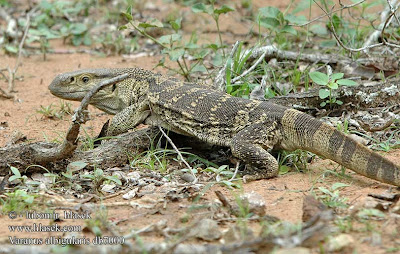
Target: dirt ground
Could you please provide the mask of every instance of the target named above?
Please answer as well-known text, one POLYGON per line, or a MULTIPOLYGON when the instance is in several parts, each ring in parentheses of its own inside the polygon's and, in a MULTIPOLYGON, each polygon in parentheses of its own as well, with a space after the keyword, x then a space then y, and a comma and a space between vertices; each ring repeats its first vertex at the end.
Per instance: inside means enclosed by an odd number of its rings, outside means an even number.
MULTIPOLYGON (((95 68, 139 67, 151 70, 159 60, 158 56, 131 59, 120 56, 113 56, 101 57, 92 55, 76 54, 49 54, 44 62, 40 54, 22 58, 22 63, 17 74, 16 89, 16 100, 0 99, 0 147, 4 147, 16 132, 20 132, 27 137, 29 141, 50 141, 60 138, 66 131, 70 123, 70 118, 58 119, 49 119, 38 113, 40 106, 58 105, 61 100, 51 95, 47 87, 55 76, 60 73, 80 69, 95 68)), ((339 196, 347 198, 350 205, 349 213, 356 212, 365 205, 368 194, 383 194, 389 192, 399 193, 399 190, 348 171, 352 178, 343 178, 339 176, 326 174, 326 169, 336 168, 336 164, 327 160, 318 159, 310 165, 310 171, 305 173, 297 172, 291 172, 273 179, 263 180, 243 184, 243 189, 232 191, 225 187, 214 185, 209 189, 198 203, 212 203, 216 198, 214 191, 219 190, 231 199, 238 193, 247 193, 254 192, 260 195, 266 203, 266 214, 293 223, 301 223, 302 213, 303 198, 317 188, 322 186, 329 189, 336 181, 350 185, 342 189, 339 196)), ((146 200, 139 199, 140 206, 134 204, 121 198, 122 193, 98 203, 104 203, 108 209, 108 219, 117 225, 121 234, 129 233, 132 228, 139 229, 166 219, 169 227, 176 227, 182 225, 182 219, 189 214, 194 218, 199 218, 207 214, 207 209, 201 209, 189 212, 188 207, 193 204, 190 200, 182 199, 178 202, 162 202, 164 194, 162 188, 158 188, 148 196, 146 200), (153 205, 151 209, 143 208, 147 203, 153 205)), ((349 234, 353 236, 355 247, 348 253, 388 253, 388 248, 400 248, 399 235, 400 227, 398 218, 391 218, 387 215, 383 220, 372 222, 375 229, 371 231, 363 230, 363 223, 357 223, 349 234), (382 240, 377 244, 372 240, 374 232, 379 232, 382 240)), ((9 236, 28 237, 32 233, 12 233, 7 226, 12 225, 31 225, 32 221, 22 218, 12 219, 5 215, 0 215, 0 244, 9 243, 9 236)), ((95 136, 100 130, 102 125, 109 116, 95 108, 89 107, 92 119, 84 126, 91 136, 95 136)), ((47 192, 47 199, 56 203, 73 205, 79 202, 79 198, 72 200, 70 196, 63 199, 57 193, 47 192)), ((235 34, 246 34, 245 29, 236 20, 235 23, 224 22, 222 28, 228 30, 235 26, 235 34)), ((0 67, 14 66, 16 58, 0 54, 0 67)), ((400 165, 400 150, 395 150, 382 154, 392 161, 400 165)), ((67 49, 76 50, 76 47, 65 45, 60 41, 51 41, 51 47, 57 49, 67 49)), ((149 234, 142 237, 143 242, 161 240, 161 235, 149 234)), ((60 225, 84 225, 84 220, 64 221, 59 222, 60 225)), ((50 233, 35 234, 35 237, 48 237, 50 233)), ((221 223, 221 228, 228 229, 228 223, 221 223)), ((35 220, 36 223, 48 223, 48 220, 35 220)), ((249 222, 256 228, 260 226, 255 222, 249 222)), ((165 74, 165 69, 154 69, 165 74)), ((72 102, 73 108, 77 107, 78 102, 72 102)), ((88 237, 93 236, 92 233, 85 232, 88 237)), ((260 0, 255 3, 261 5, 260 0)), ((313 250, 318 253, 318 248, 313 250)), ((0 86, 6 86, 5 82, 0 86)))

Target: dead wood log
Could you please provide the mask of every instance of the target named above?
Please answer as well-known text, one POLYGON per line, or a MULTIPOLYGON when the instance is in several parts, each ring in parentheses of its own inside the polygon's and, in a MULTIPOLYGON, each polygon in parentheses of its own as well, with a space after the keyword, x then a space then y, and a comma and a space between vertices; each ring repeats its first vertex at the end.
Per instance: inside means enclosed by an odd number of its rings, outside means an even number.
MULTIPOLYGON (((344 102, 344 106, 350 107, 348 109, 354 108, 360 110, 365 110, 370 108, 385 107, 389 107, 393 105, 400 105, 400 84, 399 79, 387 81, 386 83, 376 82, 370 82, 350 87, 342 86, 334 92, 334 96, 338 99, 344 102)), ((312 109, 316 109, 320 108, 320 104, 323 100, 319 99, 319 87, 302 93, 296 93, 283 96, 277 96, 268 100, 271 102, 305 111, 312 109)))
MULTIPOLYGON (((13 166, 23 170, 29 166, 36 165, 40 165, 50 170, 61 171, 65 170, 66 166, 71 162, 80 160, 92 165, 102 168, 106 168, 125 165, 128 160, 128 156, 140 152, 149 148, 152 140, 159 134, 158 128, 147 128, 136 131, 123 134, 92 150, 86 151, 75 150, 71 157, 67 158, 59 158, 53 161, 49 161, 47 155, 50 150, 57 150, 59 144, 39 142, 28 144, 21 144, 9 146, 0 149, 0 176, 6 175, 10 170, 9 166, 13 166)), ((36 170, 39 168, 33 168, 36 170)))

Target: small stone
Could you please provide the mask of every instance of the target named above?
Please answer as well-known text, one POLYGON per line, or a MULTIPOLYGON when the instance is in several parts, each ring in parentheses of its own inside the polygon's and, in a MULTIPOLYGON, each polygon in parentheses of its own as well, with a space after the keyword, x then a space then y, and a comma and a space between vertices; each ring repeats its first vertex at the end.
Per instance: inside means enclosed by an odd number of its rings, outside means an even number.
POLYGON ((185 182, 189 182, 190 183, 194 182, 195 179, 193 175, 189 173, 185 173, 181 175, 181 179, 185 181, 185 182))
POLYGON ((39 186, 39 190, 44 191, 48 190, 47 189, 46 185, 44 184, 46 183, 40 183, 39 186))
POLYGON ((45 176, 41 173, 33 173, 31 176, 31 178, 35 181, 36 181, 46 184, 50 184, 52 183, 54 178, 50 176, 45 176))
POLYGON ((134 188, 123 195, 122 198, 128 200, 134 198, 136 196, 138 189, 139 188, 134 188))
POLYGON ((154 192, 156 188, 155 184, 153 183, 147 183, 149 184, 145 185, 142 187, 140 192, 142 193, 140 194, 149 194, 154 193, 154 192))
POLYGON ((144 8, 147 10, 155 11, 159 11, 158 6, 153 3, 147 2, 144 4, 144 8))
POLYGON ((400 216, 400 201, 398 201, 391 210, 392 213, 399 214, 400 216))
POLYGON ((217 222, 213 220, 209 219, 202 219, 202 220, 198 222, 196 226, 192 228, 189 234, 203 240, 210 241, 218 240, 221 236, 222 235, 219 229, 217 222))
POLYGON ((252 229, 248 227, 244 228, 240 228, 240 226, 236 225, 232 226, 231 225, 228 231, 227 230, 223 237, 224 243, 231 243, 248 240, 249 240, 255 237, 254 236, 252 229), (246 234, 244 235, 243 233, 245 232, 246 234))
POLYGON ((135 171, 133 172, 131 172, 127 174, 127 178, 131 181, 129 182, 137 183, 140 178, 141 180, 141 176, 139 172, 135 171))
POLYGON ((100 189, 104 192, 111 193, 114 193, 114 190, 113 189, 117 186, 113 183, 112 184, 108 184, 102 185, 104 186, 100 189))
POLYGON ((248 211, 255 214, 260 216, 264 216, 266 214, 265 209, 266 204, 262 196, 257 193, 253 191, 249 193, 246 193, 240 197, 242 204, 248 206, 248 211))
POLYGON ((383 200, 392 202, 396 202, 396 201, 400 200, 400 193, 393 193, 385 192, 381 194, 368 194, 368 196, 372 197, 379 200, 383 200))
POLYGON ((371 242, 372 246, 381 246, 382 244, 382 237, 380 233, 376 232, 372 232, 371 238, 371 242))
POLYGON ((283 248, 273 252, 275 254, 311 254, 311 250, 307 248, 301 247, 297 247, 293 248, 283 248))
POLYGON ((370 197, 366 197, 364 205, 365 208, 371 209, 377 209, 381 211, 385 211, 387 208, 387 207, 385 208, 383 204, 379 201, 374 198, 370 197))
POLYGON ((347 252, 352 251, 352 250, 354 247, 354 239, 351 235, 347 234, 341 234, 331 238, 330 237, 326 245, 326 250, 329 252, 336 252, 340 251, 343 252, 346 250, 347 252))
POLYGON ((326 205, 315 199, 315 197, 311 195, 308 195, 304 197, 303 202, 303 210, 302 221, 305 222, 309 220, 313 217, 319 214, 323 211, 327 210, 327 209, 326 205))

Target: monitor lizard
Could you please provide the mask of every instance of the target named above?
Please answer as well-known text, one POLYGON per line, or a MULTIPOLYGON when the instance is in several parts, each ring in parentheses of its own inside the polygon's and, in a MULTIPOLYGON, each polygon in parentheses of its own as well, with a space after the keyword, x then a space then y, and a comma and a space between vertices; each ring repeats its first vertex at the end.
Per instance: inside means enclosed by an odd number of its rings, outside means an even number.
POLYGON ((186 82, 139 68, 111 68, 109 69, 90 69, 71 72, 58 75, 49 86, 51 93, 60 98, 71 100, 82 100, 86 93, 99 82, 126 73, 130 74, 127 78, 116 84, 106 87, 93 96, 90 103, 101 110, 114 115, 107 129, 107 136, 114 136, 125 132, 141 123, 166 128, 174 132, 197 138, 211 144, 229 147, 233 155, 247 164, 246 171, 248 181, 277 176, 278 172, 278 161, 269 153, 274 149, 282 149, 289 150, 302 149, 330 159, 364 176, 389 184, 400 186, 400 166, 397 165, 336 129, 320 121, 305 113, 266 101, 252 100, 230 96, 223 92, 213 90, 203 85, 186 82))

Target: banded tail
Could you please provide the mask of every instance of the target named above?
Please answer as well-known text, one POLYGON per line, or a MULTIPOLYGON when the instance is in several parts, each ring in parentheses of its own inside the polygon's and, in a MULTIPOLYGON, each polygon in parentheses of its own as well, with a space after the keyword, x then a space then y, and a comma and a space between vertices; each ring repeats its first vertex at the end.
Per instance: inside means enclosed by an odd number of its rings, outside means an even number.
POLYGON ((307 150, 330 159, 360 174, 372 179, 397 186, 400 186, 400 167, 387 159, 339 131, 332 127, 306 114, 293 109, 287 109, 282 118, 283 129, 286 137, 292 144, 296 148, 307 150))

